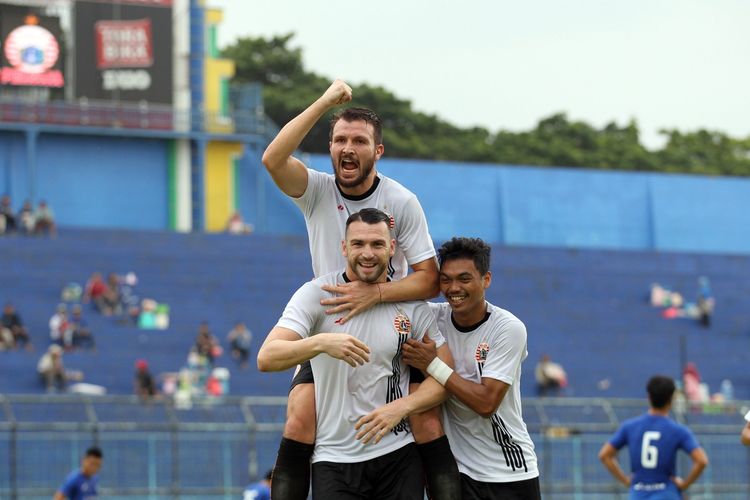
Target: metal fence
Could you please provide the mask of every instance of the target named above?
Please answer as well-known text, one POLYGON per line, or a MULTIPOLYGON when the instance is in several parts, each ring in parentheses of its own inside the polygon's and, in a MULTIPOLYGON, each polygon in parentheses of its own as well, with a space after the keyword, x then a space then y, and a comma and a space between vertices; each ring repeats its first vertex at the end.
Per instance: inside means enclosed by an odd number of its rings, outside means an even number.
MULTIPOLYGON (((0 396, 0 498, 18 500, 49 499, 67 474, 78 466, 86 447, 97 443, 106 454, 100 480, 102 496, 113 499, 193 499, 197 500, 240 499, 245 485, 263 474, 273 464, 284 421, 286 397, 255 397, 197 400, 188 407, 177 407, 171 399, 143 402, 134 397, 38 396, 0 396)), ((645 411, 643 401, 591 399, 529 399, 524 402, 524 414, 536 446, 544 498, 557 500, 626 499, 628 491, 617 485, 597 460, 597 451, 622 420, 645 411)), ((690 488, 691 499, 742 500, 750 499, 750 451, 739 444, 739 433, 743 423, 740 405, 677 408, 675 417, 693 428, 712 462, 702 478, 690 488)), ((679 463, 679 473, 684 475, 689 465, 686 458, 679 463)), ((628 458, 626 450, 619 458, 626 469, 628 458)))

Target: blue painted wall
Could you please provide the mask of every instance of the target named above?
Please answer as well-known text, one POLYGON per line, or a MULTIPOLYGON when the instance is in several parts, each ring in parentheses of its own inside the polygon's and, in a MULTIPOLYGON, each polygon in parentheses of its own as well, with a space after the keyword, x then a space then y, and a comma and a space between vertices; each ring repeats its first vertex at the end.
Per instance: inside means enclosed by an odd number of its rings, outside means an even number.
MULTIPOLYGON (((577 169, 523 167, 391 159, 382 159, 378 164, 379 171, 399 181, 416 193, 425 210, 433 237, 440 242, 457 234, 481 237, 491 242, 520 245, 616 249, 648 249, 695 252, 750 253, 750 179, 661 174, 625 173, 577 169)), ((35 197, 47 199, 57 214, 59 225, 143 229, 168 229, 168 141, 156 140, 43 134, 38 137, 35 175, 29 172, 25 135, 3 131, 0 135, 0 193, 10 193, 16 208, 32 193, 31 182, 35 179, 35 197)), ((275 234, 305 234, 304 221, 298 209, 277 189, 259 161, 262 150, 249 144, 239 162, 239 208, 246 220, 254 224, 257 232, 275 234)), ((314 169, 331 171, 328 155, 311 155, 305 158, 314 169)))
MULTIPOLYGON (((686 175, 614 172, 578 169, 526 167, 413 160, 383 159, 378 164, 379 171, 397 180, 416 193, 426 213, 433 238, 440 241, 459 235, 477 236, 492 242, 504 244, 614 249, 648 249, 697 252, 750 253, 750 180, 742 178, 716 178, 686 175)), ((264 198, 255 197, 256 209, 252 211, 257 228, 263 232, 305 234, 301 215, 291 203, 278 193, 267 174, 261 172, 259 178, 265 179, 264 198)), ((328 172, 332 171, 328 155, 309 155, 308 162, 313 168, 328 172)), ((247 168, 263 168, 258 162, 247 168)))
POLYGON ((26 166, 26 148, 24 135, 20 133, 6 133, 0 133, 0 194, 10 194, 14 199, 14 208, 19 209, 22 201, 21 197, 14 194, 28 192, 28 174, 26 166))
MULTIPOLYGON (((38 139, 36 158, 36 200, 46 199, 54 210, 59 226, 74 226, 144 229, 168 229, 168 141, 157 140, 41 134, 38 139)), ((16 210, 31 194, 29 172, 24 135, 1 133, 0 138, 0 193, 10 193, 16 210)))

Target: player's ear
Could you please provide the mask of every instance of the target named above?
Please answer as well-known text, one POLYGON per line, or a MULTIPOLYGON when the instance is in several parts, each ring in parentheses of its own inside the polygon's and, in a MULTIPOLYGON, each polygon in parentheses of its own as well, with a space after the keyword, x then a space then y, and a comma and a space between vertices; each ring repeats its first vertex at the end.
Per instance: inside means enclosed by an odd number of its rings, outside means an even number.
POLYGON ((347 257, 347 248, 346 241, 345 239, 341 241, 342 251, 342 255, 346 257, 347 257))
POLYGON ((389 255, 392 257, 395 253, 396 241, 395 239, 391 239, 390 242, 390 248, 389 255))
POLYGON ((492 280, 492 275, 491 271, 489 271, 484 275, 483 280, 483 285, 484 289, 488 289, 490 285, 492 280))
POLYGON ((384 145, 382 144, 378 144, 375 149, 375 157, 376 161, 380 159, 382 156, 384 152, 384 145))

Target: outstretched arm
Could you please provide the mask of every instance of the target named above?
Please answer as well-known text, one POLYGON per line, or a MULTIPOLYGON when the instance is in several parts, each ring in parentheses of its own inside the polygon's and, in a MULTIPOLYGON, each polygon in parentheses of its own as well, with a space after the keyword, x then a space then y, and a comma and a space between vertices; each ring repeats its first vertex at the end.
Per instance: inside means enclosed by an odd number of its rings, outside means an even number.
POLYGON ((279 188, 287 195, 296 198, 303 195, 307 187, 307 170, 303 163, 291 155, 298 148, 304 138, 323 115, 335 106, 348 102, 352 99, 352 88, 341 80, 335 80, 322 96, 315 101, 299 115, 286 124, 269 145, 263 155, 262 162, 279 188))
POLYGON ((599 458, 607 470, 621 483, 626 487, 629 487, 631 481, 621 468, 617 459, 617 450, 608 442, 604 444, 599 453, 599 458))
POLYGON ((370 284, 360 281, 355 281, 338 285, 325 285, 321 288, 336 295, 322 300, 320 305, 333 306, 326 310, 326 314, 335 314, 345 311, 349 313, 341 320, 342 324, 358 314, 367 310, 380 302, 395 302, 430 299, 438 295, 438 270, 435 258, 431 258, 410 266, 413 272, 402 279, 384 283, 370 284))
MULTIPOLYGON (((444 401, 448 394, 440 384, 429 376, 420 384, 418 389, 407 396, 395 400, 379 408, 367 415, 359 419, 355 426, 358 432, 356 437, 366 444, 371 441, 377 443, 395 426, 405 418, 413 414, 422 412, 436 406, 444 401)), ((446 363, 453 364, 452 356, 446 343, 437 349, 437 355, 446 363)))
POLYGON ((685 490, 696 481, 708 464, 708 458, 705 452, 702 448, 695 448, 690 454, 692 461, 692 466, 688 476, 684 479, 677 477, 671 478, 680 490, 685 490))
POLYGON ((355 367, 369 361, 369 350, 368 346, 356 338, 346 334, 336 333, 319 333, 303 339, 295 332, 289 329, 277 326, 272 329, 258 353, 257 361, 258 369, 263 372, 274 371, 282 371, 297 365, 314 357, 321 353, 326 353, 355 367))

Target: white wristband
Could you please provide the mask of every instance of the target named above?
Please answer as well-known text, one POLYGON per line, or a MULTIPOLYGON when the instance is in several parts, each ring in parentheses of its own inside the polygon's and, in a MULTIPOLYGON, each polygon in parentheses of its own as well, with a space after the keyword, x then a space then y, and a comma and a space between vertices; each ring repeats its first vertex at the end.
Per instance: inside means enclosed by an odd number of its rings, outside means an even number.
POLYGON ((447 365, 447 364, 437 357, 435 357, 427 367, 427 373, 431 376, 442 385, 444 386, 450 376, 454 370, 447 365))

